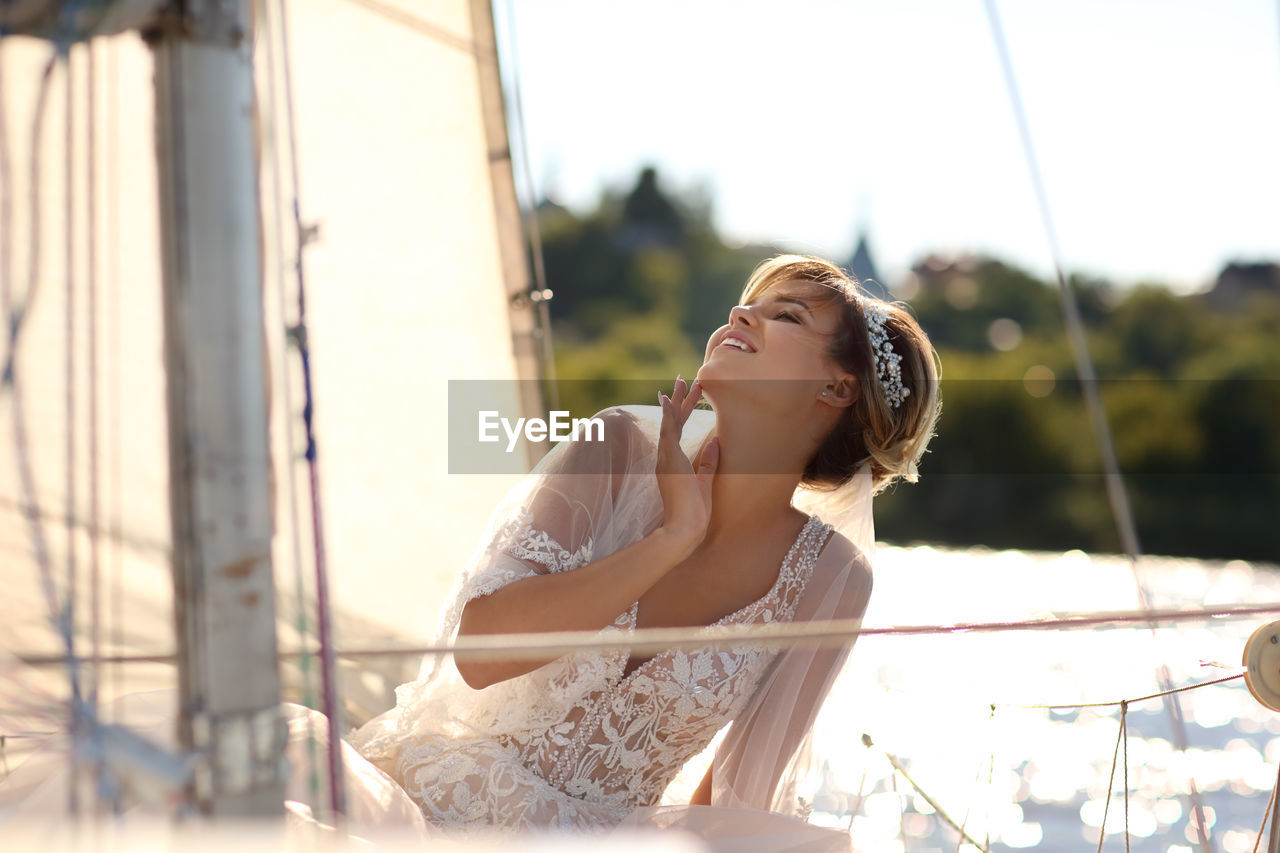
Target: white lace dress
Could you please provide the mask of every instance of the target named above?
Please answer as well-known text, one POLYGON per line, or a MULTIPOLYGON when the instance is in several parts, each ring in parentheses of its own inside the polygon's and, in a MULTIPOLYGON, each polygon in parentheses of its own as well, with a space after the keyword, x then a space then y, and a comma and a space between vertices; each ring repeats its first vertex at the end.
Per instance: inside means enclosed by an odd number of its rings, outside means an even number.
MULTIPOLYGON (((592 650, 569 654, 521 676, 476 691, 463 683, 450 659, 427 658, 417 679, 397 689, 397 706, 352 734, 349 742, 367 761, 393 779, 425 816, 427 826, 461 829, 571 828, 601 830, 619 825, 672 826, 721 835, 727 831, 777 839, 819 830, 794 819, 804 813, 798 788, 808 731, 850 647, 797 647, 775 652, 745 645, 728 650, 663 651, 628 673, 628 652, 592 650), (711 806, 655 806, 678 771, 732 721, 713 762, 711 806)), ((453 639, 464 604, 522 578, 576 569, 642 539, 663 520, 654 468, 660 412, 653 406, 606 410, 605 442, 563 442, 499 507, 442 620, 441 642, 453 639)), ((855 502, 809 504, 798 491, 796 504, 810 516, 779 568, 777 580, 765 596, 715 624, 750 624, 860 618, 870 596, 871 574, 863 549, 871 528, 860 534, 848 519, 869 521, 870 471, 841 496, 855 502), (836 531, 813 511, 840 508, 836 531)), ((691 458, 715 424, 711 413, 694 413, 681 441, 691 458)), ((605 637, 635 630, 637 604, 601 631, 605 637)), ((808 849, 847 849, 847 835, 839 834, 814 845, 808 849)), ((736 839, 728 850, 751 847, 736 839)))
MULTIPOLYGON (((538 726, 470 737, 436 732, 395 743, 362 742, 361 750, 403 787, 433 824, 447 827, 590 828, 616 825, 641 807, 655 805, 685 762, 708 745, 717 732, 742 711, 776 653, 754 648, 737 648, 725 651, 667 651, 654 656, 624 676, 629 654, 624 650, 562 658, 547 665, 541 675, 549 691, 531 701, 557 705, 557 693, 579 697, 560 712, 549 714, 538 726)), ((774 586, 761 599, 718 621, 715 625, 789 622, 831 528, 812 515, 785 557, 774 586)), ((544 532, 533 529, 526 515, 505 531, 504 548, 554 571, 570 571, 591 560, 590 548, 570 553, 544 532)), ((605 630, 630 631, 636 626, 637 603, 605 630)), ((476 595, 492 592, 496 585, 485 581, 473 587, 476 595)))

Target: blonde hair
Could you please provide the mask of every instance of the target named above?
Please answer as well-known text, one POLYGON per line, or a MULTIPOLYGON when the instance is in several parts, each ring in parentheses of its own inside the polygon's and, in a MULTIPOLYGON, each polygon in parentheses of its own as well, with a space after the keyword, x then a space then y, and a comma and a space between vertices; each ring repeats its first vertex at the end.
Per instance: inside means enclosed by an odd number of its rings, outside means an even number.
POLYGON ((740 299, 745 303, 784 282, 810 282, 824 287, 831 303, 839 303, 843 316, 828 351, 834 361, 859 379, 860 396, 846 411, 805 468, 803 482, 811 486, 835 488, 848 481, 862 464, 870 462, 875 492, 880 491, 899 478, 915 483, 918 479, 918 465, 935 430, 941 406, 939 388, 940 364, 936 351, 912 315, 899 303, 884 302, 866 294, 855 279, 830 262, 813 256, 786 254, 765 260, 751 273, 740 299), (886 315, 884 327, 894 351, 901 356, 902 383, 911 393, 896 407, 889 406, 878 378, 862 303, 869 301, 879 302, 886 315))

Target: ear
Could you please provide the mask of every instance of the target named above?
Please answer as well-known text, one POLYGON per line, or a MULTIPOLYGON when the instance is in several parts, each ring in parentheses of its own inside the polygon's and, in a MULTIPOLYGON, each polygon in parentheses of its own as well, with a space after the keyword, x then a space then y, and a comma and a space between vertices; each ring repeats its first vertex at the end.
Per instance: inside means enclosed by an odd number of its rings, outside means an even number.
POLYGON ((860 393, 860 386, 856 377, 848 373, 841 373, 828 381, 820 391, 819 401, 837 408, 845 408, 857 401, 860 393))

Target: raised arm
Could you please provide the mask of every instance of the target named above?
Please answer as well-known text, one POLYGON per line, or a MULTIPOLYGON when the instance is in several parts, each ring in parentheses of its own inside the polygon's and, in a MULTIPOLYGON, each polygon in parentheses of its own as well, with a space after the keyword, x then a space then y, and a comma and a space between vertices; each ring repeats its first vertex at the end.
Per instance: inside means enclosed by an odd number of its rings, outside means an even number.
MULTIPOLYGON (((637 458, 643 454, 643 436, 627 414, 616 410, 605 414, 605 442, 575 442, 552 451, 559 454, 530 497, 528 534, 554 554, 580 554, 589 560, 583 565, 562 565, 573 560, 539 559, 533 549, 514 542, 498 558, 523 561, 522 576, 492 589, 483 589, 464 606, 459 624, 459 637, 504 633, 534 633, 570 630, 599 630, 609 624, 692 552, 703 537, 710 514, 711 483, 719 453, 714 441, 702 455, 696 472, 680 447, 681 429, 699 395, 696 386, 689 394, 679 381, 673 399, 663 398, 663 416, 653 470, 657 473, 661 524, 640 539, 610 553, 593 553, 608 546, 601 534, 607 530, 613 534, 639 519, 612 517, 621 490, 637 486, 625 479, 645 475, 632 469, 637 458)), ((495 660, 456 654, 455 663, 466 684, 478 689, 531 671, 555 658, 495 660)))
MULTIPOLYGON (((693 550, 688 541, 661 527, 638 542, 573 571, 527 577, 468 603, 463 612, 458 632, 460 637, 504 633, 529 633, 577 630, 598 630, 608 625, 693 550)), ((560 656, 555 654, 539 659, 487 660, 480 658, 469 660, 461 653, 454 658, 460 674, 469 686, 478 689, 528 672, 560 656)))

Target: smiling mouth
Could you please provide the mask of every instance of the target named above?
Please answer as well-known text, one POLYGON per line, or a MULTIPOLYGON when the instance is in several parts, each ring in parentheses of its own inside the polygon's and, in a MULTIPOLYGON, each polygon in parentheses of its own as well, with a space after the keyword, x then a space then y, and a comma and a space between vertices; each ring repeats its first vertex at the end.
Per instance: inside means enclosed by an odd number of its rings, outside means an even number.
POLYGON ((735 338, 725 338, 716 348, 730 347, 747 353, 754 352, 746 344, 739 339, 735 338))

